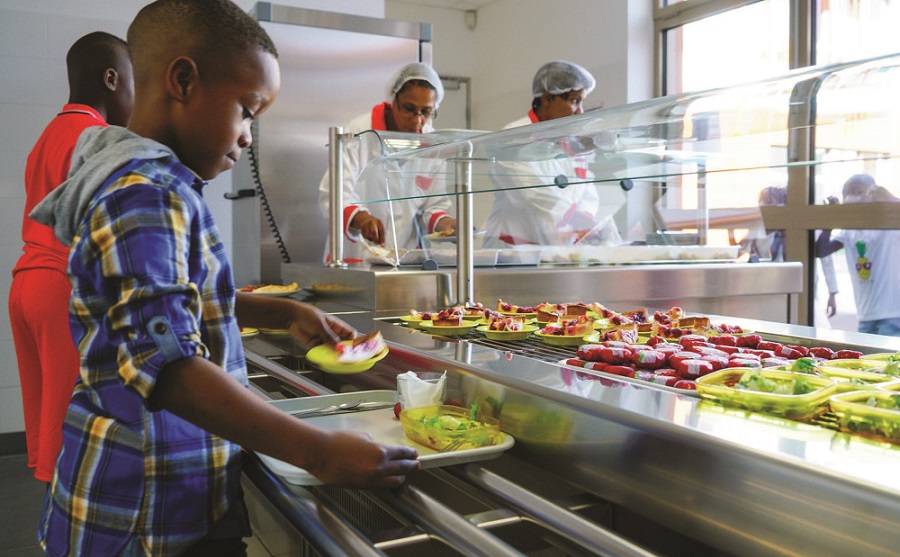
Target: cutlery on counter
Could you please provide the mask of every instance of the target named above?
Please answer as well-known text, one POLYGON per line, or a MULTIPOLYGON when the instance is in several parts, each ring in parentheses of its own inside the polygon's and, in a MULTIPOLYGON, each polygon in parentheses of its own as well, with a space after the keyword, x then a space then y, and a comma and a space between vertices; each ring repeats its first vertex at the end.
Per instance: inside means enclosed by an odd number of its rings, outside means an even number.
POLYGON ((290 415, 297 417, 303 417, 312 415, 331 414, 356 411, 369 410, 394 407, 395 402, 381 401, 368 401, 359 400, 350 402, 317 408, 299 410, 289 412, 290 415))

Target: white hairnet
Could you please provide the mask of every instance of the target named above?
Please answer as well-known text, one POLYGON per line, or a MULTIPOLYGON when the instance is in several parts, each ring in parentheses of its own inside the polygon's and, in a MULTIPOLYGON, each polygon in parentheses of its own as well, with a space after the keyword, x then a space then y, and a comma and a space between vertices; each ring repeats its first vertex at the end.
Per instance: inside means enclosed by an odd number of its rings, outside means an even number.
POLYGON ((439 76, 435 70, 430 66, 426 64, 417 62, 408 64, 399 69, 388 83, 387 96, 388 102, 393 101, 394 97, 401 89, 406 82, 413 80, 423 80, 430 84, 436 91, 436 97, 435 108, 439 107, 444 95, 444 89, 439 76))
POLYGON ((595 79, 586 69, 574 63, 561 60, 554 60, 543 65, 534 76, 532 88, 533 97, 541 97, 545 91, 553 95, 558 95, 577 90, 585 90, 585 94, 589 94, 595 87, 595 79))

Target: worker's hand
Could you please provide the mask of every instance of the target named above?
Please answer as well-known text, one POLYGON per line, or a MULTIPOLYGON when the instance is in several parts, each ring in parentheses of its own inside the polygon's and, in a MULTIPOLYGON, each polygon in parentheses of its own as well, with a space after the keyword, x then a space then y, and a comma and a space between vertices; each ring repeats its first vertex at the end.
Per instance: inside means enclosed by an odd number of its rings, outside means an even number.
POLYGON ((321 451, 317 451, 305 468, 312 474, 327 484, 335 486, 369 488, 381 487, 393 488, 402 484, 406 476, 420 469, 417 450, 403 445, 389 446, 374 443, 367 434, 348 431, 328 431, 321 451))
POLYGON ((827 301, 826 310, 826 314, 829 318, 833 317, 836 313, 836 298, 835 300, 836 293, 830 293, 827 301))
POLYGON ((323 344, 333 344, 345 339, 353 339, 357 333, 355 329, 343 321, 308 304, 298 303, 293 304, 293 316, 287 328, 293 337, 308 347, 312 347, 323 344))
POLYGON ((439 220, 435 225, 434 232, 443 232, 448 230, 455 231, 457 227, 457 220, 450 217, 444 217, 439 220))
POLYGON ((349 225, 359 230, 362 236, 371 242, 377 245, 384 246, 385 240, 385 228, 383 222, 379 219, 364 211, 358 211, 349 225))
POLYGON ((840 203, 839 199, 835 196, 831 195, 833 196, 828 196, 826 199, 826 203, 830 205, 836 204, 840 203))

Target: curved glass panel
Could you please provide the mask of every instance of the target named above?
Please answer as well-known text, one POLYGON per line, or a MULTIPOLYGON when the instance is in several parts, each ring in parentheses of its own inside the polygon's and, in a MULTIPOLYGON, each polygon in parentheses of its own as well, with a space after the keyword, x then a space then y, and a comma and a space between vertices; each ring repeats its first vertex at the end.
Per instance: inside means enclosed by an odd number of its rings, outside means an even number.
MULTIPOLYGON (((356 181, 362 207, 389 217, 398 202, 443 203, 448 213, 454 216, 456 191, 473 191, 475 247, 502 248, 529 245, 566 247, 617 246, 628 244, 690 245, 728 248, 728 258, 781 259, 760 245, 771 242, 774 227, 764 224, 760 207, 783 205, 792 168, 810 168, 817 178, 836 165, 888 165, 894 185, 900 110, 894 101, 900 92, 899 56, 890 56, 859 62, 799 70, 784 76, 743 85, 654 99, 491 133, 486 133, 378 157, 365 167, 356 181)), ((585 261, 584 254, 561 250, 560 260, 585 261)), ((834 192, 817 187, 808 196, 818 201, 834 192)))

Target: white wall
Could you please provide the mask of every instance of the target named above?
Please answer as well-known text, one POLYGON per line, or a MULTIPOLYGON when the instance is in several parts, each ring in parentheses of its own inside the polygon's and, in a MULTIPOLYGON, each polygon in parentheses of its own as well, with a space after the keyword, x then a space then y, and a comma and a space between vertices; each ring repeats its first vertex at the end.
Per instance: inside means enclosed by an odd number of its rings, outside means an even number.
POLYGON ((553 59, 565 59, 584 65, 597 79, 597 86, 584 105, 589 108, 602 104, 607 107, 649 98, 652 94, 652 3, 648 0, 562 0, 551 5, 541 0, 497 0, 478 10, 475 30, 466 29, 463 13, 459 11, 415 6, 400 0, 385 0, 385 14, 387 18, 423 21, 432 24, 434 45, 433 64, 439 73, 472 77, 473 129, 496 130, 526 114, 531 104, 531 82, 535 72, 543 63, 553 59))
MULTIPOLYGON (((603 102, 607 107, 649 98, 652 91, 652 29, 650 0, 562 0, 552 6, 537 0, 497 0, 479 11, 474 31, 467 28, 461 11, 416 6, 399 0, 279 0, 280 4, 433 24, 433 63, 441 74, 472 78, 473 129, 497 129, 526 113, 530 105, 530 83, 536 68, 549 59, 562 58, 582 64, 598 78, 598 87, 588 99, 588 107, 603 102)), ((0 298, 7 300, 12 269, 21 250, 20 229, 24 201, 23 176, 26 156, 47 122, 52 119, 67 98, 64 58, 69 45, 85 33, 100 29, 124 37, 131 18, 146 2, 142 0, 0 0, 0 127, 6 134, 0 146, 0 298)), ((24 430, 18 375, 6 304, 0 308, 0 434, 24 430)), ((227 244, 231 245, 230 208, 221 194, 231 189, 230 175, 218 178, 207 188, 208 198, 227 244)), ((249 10, 255 1, 236 0, 242 8, 249 10)))

